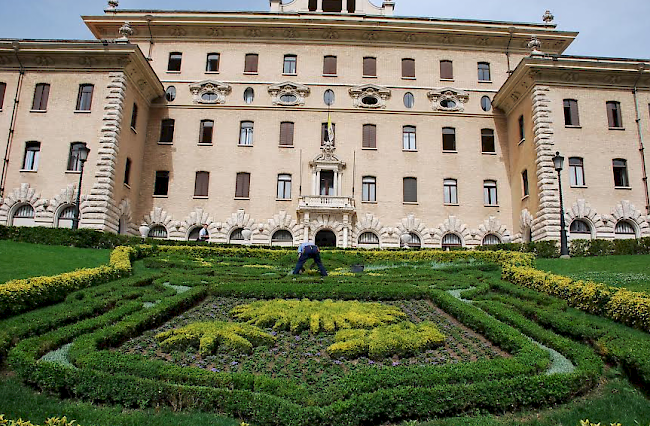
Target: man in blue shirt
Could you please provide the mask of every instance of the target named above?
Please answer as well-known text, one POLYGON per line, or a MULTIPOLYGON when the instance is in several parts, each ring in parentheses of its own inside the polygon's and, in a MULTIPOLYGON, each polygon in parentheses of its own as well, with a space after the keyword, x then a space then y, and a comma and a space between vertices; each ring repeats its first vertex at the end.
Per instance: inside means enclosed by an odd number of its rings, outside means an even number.
POLYGON ((299 245, 298 250, 299 258, 293 273, 295 275, 299 274, 303 266, 308 259, 312 258, 319 269, 322 277, 329 275, 328 274, 322 262, 320 256, 320 251, 318 247, 312 242, 305 242, 299 245))

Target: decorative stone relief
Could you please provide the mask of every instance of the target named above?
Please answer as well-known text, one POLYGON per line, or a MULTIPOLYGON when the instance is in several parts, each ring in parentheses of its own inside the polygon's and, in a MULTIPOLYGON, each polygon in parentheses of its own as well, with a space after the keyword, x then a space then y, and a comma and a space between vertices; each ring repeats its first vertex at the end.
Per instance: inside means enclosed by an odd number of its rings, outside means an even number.
POLYGON ((27 183, 22 183, 20 187, 15 189, 4 197, 0 206, 0 224, 7 225, 11 210, 15 205, 29 203, 34 209, 35 217, 35 221, 46 219, 47 215, 46 209, 50 203, 46 200, 41 198, 41 195, 27 183))
POLYGON ((529 230, 532 229, 534 219, 531 213, 527 209, 523 209, 520 214, 520 225, 519 232, 513 236, 512 242, 519 243, 523 243, 529 230))
MULTIPOLYGON (((231 233, 238 228, 242 228, 245 230, 253 230, 257 226, 255 225, 256 221, 242 209, 241 209, 234 213, 223 223, 216 223, 217 234, 214 236, 221 242, 227 243, 231 233)), ((211 237, 212 240, 214 237, 211 237)))
POLYGON ((207 28, 206 35, 209 37, 223 37, 225 34, 223 30, 219 28, 209 28, 208 30, 207 28))
POLYGON ((357 221, 353 231, 353 245, 357 245, 359 236, 366 232, 372 232, 380 237, 380 242, 385 242, 385 239, 389 238, 392 230, 383 226, 377 217, 370 213, 365 214, 365 216, 357 217, 357 221))
POLYGON ((260 224, 259 237, 263 242, 265 244, 271 244, 271 239, 274 233, 280 230, 286 230, 292 233, 294 244, 301 241, 302 241, 303 233, 303 228, 292 215, 289 214, 283 210, 278 214, 274 215, 272 219, 268 219, 266 224, 260 224))
MULTIPOLYGON (((476 231, 473 231, 474 236, 476 241, 479 245, 483 243, 483 239, 484 239, 486 235, 491 234, 497 235, 503 243, 507 243, 511 241, 511 236, 506 226, 501 223, 496 217, 491 216, 483 222, 476 231)), ((532 215, 530 220, 532 221, 532 215)))
POLYGON ((407 234, 413 232, 419 236, 423 247, 426 245, 431 245, 433 242, 430 231, 429 230, 420 219, 418 219, 412 214, 404 218, 397 224, 396 228, 398 237, 404 234, 407 234))
POLYGON ((461 220, 454 216, 450 216, 445 221, 431 232, 433 244, 437 246, 441 246, 442 240, 445 235, 451 233, 461 236, 464 245, 472 245, 476 244, 472 235, 472 233, 468 225, 461 222, 461 220))
POLYGON ((303 106, 305 103, 305 97, 309 96, 310 92, 310 88, 304 85, 289 82, 286 82, 269 86, 268 91, 272 98, 273 105, 290 106, 303 106))
POLYGON ((464 104, 468 102, 469 98, 469 94, 467 92, 448 87, 429 91, 427 95, 432 104, 432 108, 434 111, 455 112, 453 111, 464 112, 464 104))
POLYGON ((605 234, 613 233, 613 225, 608 227, 608 221, 603 219, 584 199, 578 199, 570 208, 565 211, 565 219, 567 228, 567 232, 569 232, 569 228, 572 222, 577 219, 582 219, 587 221, 591 224, 592 230, 592 236, 596 238, 601 237, 605 234))
POLYGON ((165 210, 159 207, 157 207, 144 217, 143 222, 145 224, 151 228, 158 225, 164 226, 168 234, 168 238, 179 238, 180 234, 178 230, 180 226, 179 222, 174 220, 172 215, 168 214, 165 210))
POLYGON ((208 231, 211 236, 218 233, 217 226, 212 217, 206 212, 201 208, 197 208, 189 214, 184 220, 180 222, 179 227, 179 232, 183 237, 183 239, 188 239, 190 233, 195 227, 200 227, 204 224, 208 224, 208 231))
POLYGON ((193 102, 199 104, 224 104, 226 101, 226 96, 231 93, 232 87, 228 84, 213 80, 205 80, 191 85, 190 84, 189 88, 193 96, 193 102))
MULTIPOLYGON (((127 235, 138 235, 138 228, 133 221, 133 214, 131 206, 131 203, 129 199, 123 199, 120 203, 118 207, 119 216, 118 219, 120 218, 126 221, 126 225, 127 235)), ((119 220, 118 222, 118 229, 119 227, 119 220)))
POLYGON ((377 109, 386 109, 386 100, 391 97, 391 90, 384 87, 372 84, 366 84, 350 88, 349 92, 353 100, 353 106, 358 108, 377 109))
POLYGON ((322 37, 323 38, 329 40, 335 40, 340 38, 340 37, 339 33, 333 30, 327 30, 323 32, 322 37))
POLYGON ((636 207, 628 201, 622 201, 614 207, 611 212, 611 219, 609 224, 613 232, 614 229, 617 222, 621 220, 629 220, 634 222, 639 228, 641 237, 650 236, 650 224, 648 223, 646 215, 640 211, 636 209, 636 207))
POLYGON ((336 234, 337 238, 337 242, 342 241, 342 235, 344 224, 340 221, 338 221, 336 216, 324 214, 318 214, 311 218, 309 225, 311 238, 314 238, 317 233, 322 230, 330 230, 336 234))

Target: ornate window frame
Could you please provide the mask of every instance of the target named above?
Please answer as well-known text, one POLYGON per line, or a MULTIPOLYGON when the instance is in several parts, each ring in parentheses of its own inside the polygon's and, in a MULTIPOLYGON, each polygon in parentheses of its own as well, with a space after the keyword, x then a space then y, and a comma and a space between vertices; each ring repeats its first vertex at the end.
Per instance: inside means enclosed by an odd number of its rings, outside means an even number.
POLYGON ((349 89, 350 96, 353 98, 353 106, 357 108, 374 109, 386 109, 386 102, 391 96, 391 90, 384 87, 372 84, 365 84, 349 89), (364 103, 363 100, 370 97, 376 99, 376 103, 372 104, 364 103))
POLYGON ((310 88, 304 85, 290 82, 281 83, 269 86, 268 92, 272 98, 272 104, 278 106, 305 106, 305 99, 311 92, 310 88), (296 101, 290 102, 282 101, 282 97, 287 95, 294 96, 296 101))
POLYGON ((430 90, 427 95, 432 104, 432 109, 435 111, 450 112, 464 112, 464 104, 469 101, 469 94, 467 92, 449 87, 438 89, 430 90), (444 101, 453 101, 456 106, 450 107, 443 106, 444 101))
POLYGON ((224 104, 226 101, 226 96, 231 93, 232 87, 228 84, 219 81, 211 80, 206 80, 190 85, 189 88, 193 96, 193 102, 196 104, 224 104), (204 100, 203 97, 206 94, 216 94, 216 100, 204 100))

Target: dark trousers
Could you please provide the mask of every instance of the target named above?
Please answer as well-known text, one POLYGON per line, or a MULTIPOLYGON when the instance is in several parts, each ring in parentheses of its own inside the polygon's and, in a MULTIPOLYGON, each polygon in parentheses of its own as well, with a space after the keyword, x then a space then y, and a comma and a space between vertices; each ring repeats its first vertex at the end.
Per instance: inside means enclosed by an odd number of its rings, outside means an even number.
POLYGON ((313 259, 315 263, 318 267, 320 271, 321 276, 326 276, 328 275, 327 271, 322 263, 319 252, 317 248, 312 246, 304 247, 303 253, 301 253, 295 268, 293 272, 294 275, 298 274, 309 258, 313 259))

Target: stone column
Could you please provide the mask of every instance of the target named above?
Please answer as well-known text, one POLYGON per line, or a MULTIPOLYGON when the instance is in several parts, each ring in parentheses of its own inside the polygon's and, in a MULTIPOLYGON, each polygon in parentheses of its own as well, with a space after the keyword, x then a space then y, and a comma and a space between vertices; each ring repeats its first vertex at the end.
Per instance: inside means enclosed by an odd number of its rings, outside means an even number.
POLYGON ((97 166, 92 187, 88 192, 81 190, 87 193, 86 201, 82 202, 80 227, 89 228, 104 231, 118 232, 119 224, 119 212, 113 197, 115 185, 115 174, 117 157, 119 149, 119 141, 127 83, 124 72, 110 72, 109 77, 108 91, 103 107, 103 123, 97 151, 97 166))
POLYGON ((303 215, 303 234, 304 238, 303 239, 304 243, 309 241, 309 231, 310 233, 309 226, 309 221, 310 223, 309 216, 310 218, 309 212, 305 212, 303 215))
POLYGON ((337 178, 337 194, 339 197, 343 196, 342 187, 342 173, 338 173, 337 178))
POLYGON ((342 0, 342 13, 348 13, 348 0, 342 0))
POLYGON ((348 246, 349 223, 349 214, 344 214, 343 217, 343 248, 347 248, 348 246))
POLYGON ((312 190, 311 194, 312 196, 316 196, 319 195, 318 190, 318 173, 316 170, 313 172, 312 181, 312 190))
POLYGON ((340 196, 339 181, 339 173, 338 171, 334 171, 334 180, 332 183, 332 185, 334 189, 334 196, 340 196))
POLYGON ((322 7, 323 0, 317 0, 317 4, 316 11, 318 12, 322 12, 323 10, 323 5, 322 7))
POLYGON ((532 225, 533 240, 560 240, 560 211, 559 192, 557 176, 552 159, 556 151, 554 140, 554 131, 552 127, 551 108, 551 101, 549 97, 550 87, 537 85, 532 91, 532 112, 534 141, 536 152, 537 175, 538 179, 539 202, 540 206, 532 225))

